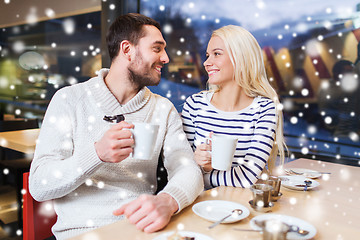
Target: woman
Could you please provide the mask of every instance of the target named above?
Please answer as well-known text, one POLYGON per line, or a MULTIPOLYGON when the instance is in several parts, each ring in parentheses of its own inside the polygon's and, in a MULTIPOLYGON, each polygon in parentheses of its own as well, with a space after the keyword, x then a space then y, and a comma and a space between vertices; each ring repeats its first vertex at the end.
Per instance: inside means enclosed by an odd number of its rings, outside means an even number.
POLYGON ((277 109, 279 105, 278 97, 275 91, 270 85, 266 75, 261 49, 256 40, 249 32, 238 26, 228 25, 213 32, 207 48, 207 60, 203 63, 209 77, 208 82, 210 86, 210 91, 205 91, 193 95, 186 100, 182 112, 183 126, 188 139, 194 150, 194 159, 203 170, 205 186, 207 189, 221 185, 247 188, 255 183, 267 165, 270 172, 273 170, 278 152, 280 156, 281 165, 284 161, 284 150, 285 146, 282 125, 283 119, 281 110, 277 109), (227 171, 220 171, 211 168, 211 144, 206 144, 206 139, 211 133, 236 136, 238 141, 231 169, 227 171))

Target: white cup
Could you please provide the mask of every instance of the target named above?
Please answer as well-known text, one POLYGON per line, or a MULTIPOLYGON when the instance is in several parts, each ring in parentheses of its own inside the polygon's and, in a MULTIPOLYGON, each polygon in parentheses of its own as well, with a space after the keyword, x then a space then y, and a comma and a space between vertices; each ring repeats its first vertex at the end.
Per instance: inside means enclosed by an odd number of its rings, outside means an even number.
POLYGON ((144 123, 136 122, 137 123, 132 123, 134 124, 134 128, 129 130, 132 132, 135 144, 134 146, 134 150, 132 156, 133 158, 138 159, 146 160, 150 160, 152 155, 154 151, 157 135, 158 133, 159 125, 156 125, 148 123, 144 123))
POLYGON ((212 158, 211 162, 214 169, 226 171, 226 170, 230 170, 234 156, 238 139, 235 137, 223 135, 213 134, 211 138, 212 145, 212 149, 211 154, 212 158))

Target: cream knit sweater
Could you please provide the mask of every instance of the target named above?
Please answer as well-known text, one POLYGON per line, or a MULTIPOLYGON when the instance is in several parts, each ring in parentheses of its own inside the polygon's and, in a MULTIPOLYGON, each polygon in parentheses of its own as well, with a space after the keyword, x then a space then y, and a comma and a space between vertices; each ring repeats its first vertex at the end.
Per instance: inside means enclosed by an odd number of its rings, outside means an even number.
POLYGON ((67 87, 57 91, 50 103, 44 118, 30 171, 30 192, 35 199, 39 201, 55 199, 55 209, 58 219, 52 230, 57 239, 66 239, 84 232, 123 219, 113 215, 112 211, 118 208, 125 203, 136 198, 141 194, 154 194, 157 186, 156 171, 159 155, 163 148, 164 163, 169 175, 169 182, 162 192, 170 194, 177 202, 180 210, 193 202, 203 189, 203 183, 201 171, 193 160, 193 153, 182 129, 182 125, 179 115, 169 100, 152 93, 145 87, 132 99, 122 107, 106 86, 103 80, 107 73, 108 69, 102 69, 97 76, 86 82, 67 87), (94 142, 98 141, 112 124, 103 120, 104 115, 115 115, 123 113, 127 122, 146 122, 160 125, 156 146, 151 160, 140 160, 129 157, 119 163, 105 163, 98 158, 94 146, 94 142))

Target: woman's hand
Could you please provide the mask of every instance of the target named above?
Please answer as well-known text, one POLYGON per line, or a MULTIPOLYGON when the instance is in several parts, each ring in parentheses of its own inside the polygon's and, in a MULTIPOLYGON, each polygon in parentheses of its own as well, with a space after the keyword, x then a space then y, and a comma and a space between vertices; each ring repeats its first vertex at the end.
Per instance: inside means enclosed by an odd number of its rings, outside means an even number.
POLYGON ((208 151, 211 151, 211 141, 210 144, 203 143, 203 144, 198 145, 195 151, 194 155, 194 159, 198 165, 202 167, 205 172, 208 172, 212 170, 213 169, 211 166, 211 153, 208 151))

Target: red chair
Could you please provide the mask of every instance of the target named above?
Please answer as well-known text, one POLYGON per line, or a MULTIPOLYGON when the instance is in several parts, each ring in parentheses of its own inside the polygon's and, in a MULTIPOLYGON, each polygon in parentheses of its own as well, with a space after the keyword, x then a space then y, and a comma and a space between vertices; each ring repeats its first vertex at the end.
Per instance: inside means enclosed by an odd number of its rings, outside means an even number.
POLYGON ((29 172, 23 173, 23 189, 25 190, 25 194, 23 194, 23 240, 40 240, 48 238, 52 236, 51 227, 56 223, 57 216, 54 210, 52 201, 37 202, 37 201, 33 199, 29 192, 28 188, 29 184, 28 177, 29 179, 29 172))

